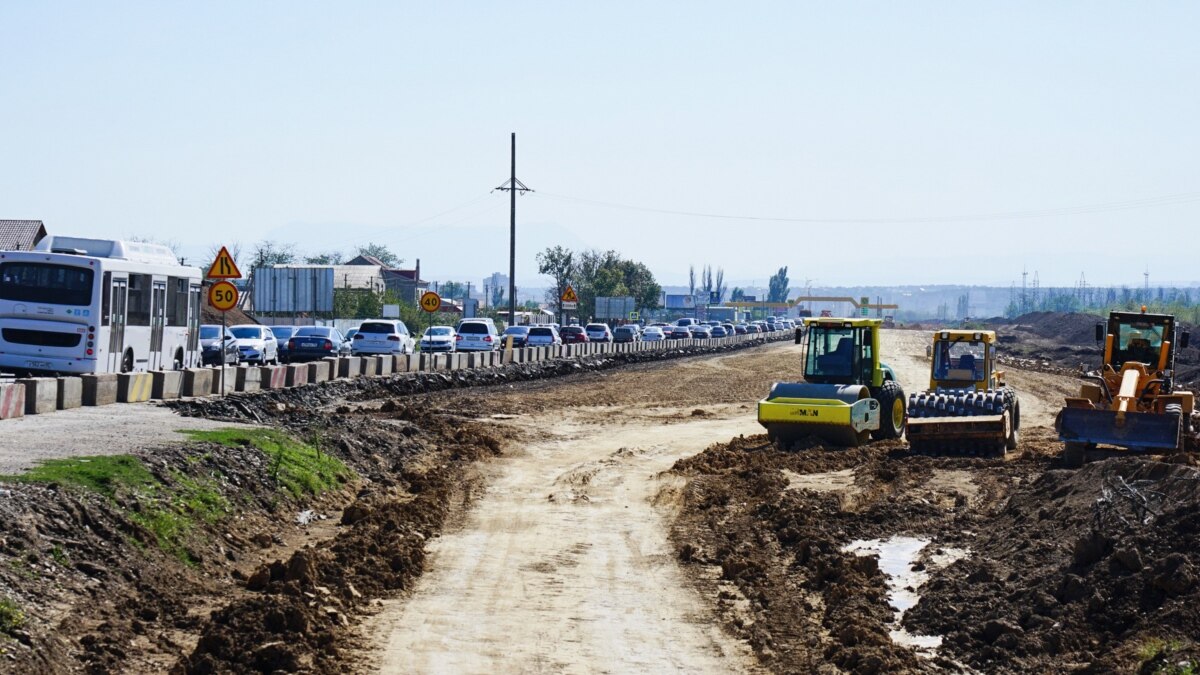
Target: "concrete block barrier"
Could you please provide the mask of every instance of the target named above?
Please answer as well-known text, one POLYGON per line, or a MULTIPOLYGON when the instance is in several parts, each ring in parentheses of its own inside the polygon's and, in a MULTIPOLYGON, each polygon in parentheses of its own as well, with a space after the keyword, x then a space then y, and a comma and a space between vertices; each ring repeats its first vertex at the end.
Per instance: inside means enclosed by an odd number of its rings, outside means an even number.
POLYGON ((379 374, 380 367, 379 365, 383 357, 379 356, 370 356, 368 357, 362 357, 360 368, 360 375, 365 376, 375 376, 379 374))
POLYGON ((259 368, 260 381, 259 388, 263 390, 284 388, 286 385, 286 367, 276 365, 274 366, 264 366, 259 368))
POLYGON ((181 395, 187 397, 206 397, 211 395, 213 391, 212 380, 214 374, 212 369, 208 368, 193 368, 182 371, 181 395))
POLYGON ((57 407, 57 379, 47 377, 35 377, 33 378, 20 378, 14 381, 24 386, 24 415, 44 414, 55 411, 57 407))
POLYGON ((340 378, 351 378, 360 376, 362 374, 360 357, 339 357, 337 365, 337 376, 340 378))
POLYGON ((212 367, 211 394, 215 394, 228 393, 236 391, 236 368, 231 366, 212 367), (222 392, 222 372, 224 375, 224 392, 222 392))
POLYGON ((309 372, 309 382, 314 383, 327 382, 330 378, 330 364, 323 360, 314 362, 308 364, 309 372))
POLYGON ((135 373, 122 373, 117 375, 117 401, 123 403, 144 402, 149 400, 151 395, 153 382, 151 374, 147 372, 137 372, 135 373))
POLYGON ((251 392, 258 391, 261 387, 261 381, 262 375, 257 367, 238 367, 235 377, 235 390, 239 392, 251 392))
POLYGON ((309 364, 293 363, 285 365, 285 387, 295 387, 304 385, 309 383, 310 371, 309 364))
POLYGON ((151 398, 159 400, 176 399, 180 397, 182 387, 183 371, 177 370, 165 370, 151 372, 152 382, 151 398))
POLYGON ((0 420, 18 418, 23 417, 25 413, 25 385, 13 382, 11 383, 0 384, 0 420))
POLYGON ((390 375, 395 369, 395 364, 398 357, 393 355, 380 357, 378 364, 377 375, 384 376, 390 375))
POLYGON ((56 407, 60 410, 72 409, 81 407, 82 403, 82 378, 66 376, 57 378, 56 407))
POLYGON ((118 375, 110 373, 102 374, 86 374, 81 377, 83 386, 82 401, 83 406, 95 406, 110 405, 117 402, 117 395, 118 375))

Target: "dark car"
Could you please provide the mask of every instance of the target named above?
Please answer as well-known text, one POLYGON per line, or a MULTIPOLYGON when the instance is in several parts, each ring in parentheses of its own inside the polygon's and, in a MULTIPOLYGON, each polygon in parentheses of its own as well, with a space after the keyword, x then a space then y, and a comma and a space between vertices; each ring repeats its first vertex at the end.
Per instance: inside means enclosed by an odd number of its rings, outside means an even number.
POLYGON ((581 326, 568 326, 559 331, 564 344, 583 343, 589 342, 585 329, 581 326))
POLYGON ((289 361, 294 362, 314 361, 329 356, 348 356, 350 352, 350 345, 336 328, 320 326, 305 326, 297 329, 288 340, 289 361))
POLYGON ((688 326, 677 325, 671 328, 667 336, 669 339, 683 339, 692 337, 688 326))
POLYGON ((637 342, 641 341, 641 336, 640 332, 636 326, 618 326, 613 332, 613 343, 622 343, 637 342))
POLYGON ((240 353, 236 339, 227 329, 223 331, 222 325, 200 325, 200 343, 202 351, 202 365, 235 365, 239 362, 240 353))
POLYGON ((512 345, 514 348, 525 347, 530 330, 530 326, 517 326, 511 326, 507 327, 502 335, 502 342, 505 342, 511 335, 512 339, 512 345))
POLYGON ((270 326, 271 332, 275 335, 278 346, 278 355, 281 362, 287 362, 289 355, 287 348, 287 343, 293 333, 297 330, 297 326, 270 326))
POLYGON ((716 338, 721 338, 726 337, 730 334, 725 327, 721 325, 711 327, 711 337, 716 338))
POLYGON ((744 335, 749 334, 746 325, 742 324, 738 324, 734 326, 734 330, 735 334, 740 335, 744 335))

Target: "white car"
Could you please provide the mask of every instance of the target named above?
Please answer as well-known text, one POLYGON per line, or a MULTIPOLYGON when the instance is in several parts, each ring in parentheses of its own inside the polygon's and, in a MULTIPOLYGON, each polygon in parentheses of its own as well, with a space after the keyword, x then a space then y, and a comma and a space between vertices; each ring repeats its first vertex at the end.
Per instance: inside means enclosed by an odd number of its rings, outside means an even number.
POLYGON ((278 342, 273 332, 267 326, 255 325, 236 325, 228 328, 229 332, 235 337, 239 356, 239 361, 248 363, 279 364, 279 355, 278 342))
POLYGON ((420 349, 424 352, 448 352, 452 353, 456 351, 457 334, 453 327, 449 326, 430 326, 423 334, 420 341, 420 349))
POLYGON ((369 320, 363 322, 351 340, 351 354, 355 356, 377 354, 412 354, 415 349, 415 343, 403 321, 395 320, 369 320))
POLYGON ((459 323, 456 337, 457 351, 493 351, 501 348, 501 339, 496 327, 491 319, 466 319, 459 323))
POLYGON ((607 342, 611 343, 613 340, 613 335, 608 325, 601 323, 589 323, 585 328, 587 336, 590 342, 607 342))
POLYGON ((525 344, 530 347, 543 346, 550 346, 561 345, 562 341, 556 328, 549 325, 539 325, 530 328, 526 338, 525 344))
POLYGON ((662 341, 666 339, 665 335, 662 328, 657 326, 649 326, 642 332, 642 340, 647 342, 658 341, 662 341))

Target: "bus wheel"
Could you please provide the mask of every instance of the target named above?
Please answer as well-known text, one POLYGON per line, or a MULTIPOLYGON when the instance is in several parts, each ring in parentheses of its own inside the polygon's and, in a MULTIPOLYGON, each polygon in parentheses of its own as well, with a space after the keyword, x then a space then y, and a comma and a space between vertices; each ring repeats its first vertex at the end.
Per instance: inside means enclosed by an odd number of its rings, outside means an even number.
POLYGON ((127 350, 124 355, 122 360, 120 372, 125 373, 132 372, 134 365, 134 356, 132 350, 127 350))

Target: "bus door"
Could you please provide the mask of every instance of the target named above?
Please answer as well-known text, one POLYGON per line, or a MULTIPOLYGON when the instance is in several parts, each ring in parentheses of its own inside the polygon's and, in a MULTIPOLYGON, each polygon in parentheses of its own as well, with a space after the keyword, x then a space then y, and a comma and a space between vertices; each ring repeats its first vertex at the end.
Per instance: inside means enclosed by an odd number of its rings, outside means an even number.
POLYGON ((128 282, 127 278, 113 277, 105 290, 108 310, 103 316, 103 320, 109 327, 108 363, 107 372, 122 372, 122 361, 124 353, 124 344, 127 313, 127 292, 128 282))
POLYGON ((164 331, 166 310, 166 281, 153 280, 152 287, 150 350, 149 355, 148 370, 156 370, 162 368, 163 335, 164 331))

